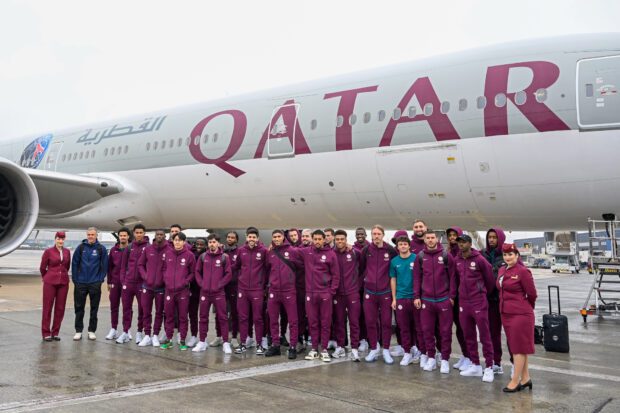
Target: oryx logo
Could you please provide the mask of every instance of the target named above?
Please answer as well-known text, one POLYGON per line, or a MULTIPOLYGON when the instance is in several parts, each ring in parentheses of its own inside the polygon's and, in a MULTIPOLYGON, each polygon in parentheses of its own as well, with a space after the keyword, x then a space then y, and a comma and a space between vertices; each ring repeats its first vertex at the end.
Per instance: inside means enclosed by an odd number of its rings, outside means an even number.
POLYGON ((52 138, 53 134, 49 134, 40 137, 36 139, 27 146, 21 156, 20 161, 20 166, 27 168, 37 168, 45 155, 50 145, 52 138))

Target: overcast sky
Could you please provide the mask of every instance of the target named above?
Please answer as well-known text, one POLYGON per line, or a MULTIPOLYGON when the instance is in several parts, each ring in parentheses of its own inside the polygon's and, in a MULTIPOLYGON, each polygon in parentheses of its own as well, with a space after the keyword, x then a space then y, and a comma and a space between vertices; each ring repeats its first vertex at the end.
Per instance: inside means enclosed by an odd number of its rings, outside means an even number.
POLYGON ((397 2, 325 1, 244 1, 228 2, 192 1, 51 1, 3 0, 0 4, 0 139, 51 131, 55 129, 233 95, 308 80, 511 40, 579 33, 619 31, 620 1, 587 1, 568 0, 556 1, 401 1, 397 2))

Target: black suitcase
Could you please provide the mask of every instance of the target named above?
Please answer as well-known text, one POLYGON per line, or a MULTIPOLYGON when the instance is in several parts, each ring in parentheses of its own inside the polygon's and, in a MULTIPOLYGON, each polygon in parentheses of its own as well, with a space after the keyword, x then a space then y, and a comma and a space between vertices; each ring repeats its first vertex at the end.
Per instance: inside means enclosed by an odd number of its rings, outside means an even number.
POLYGON ((554 352, 569 353, 569 341, 568 320, 566 316, 561 315, 560 306, 560 297, 559 286, 548 286, 549 302, 549 314, 543 314, 543 327, 544 333, 543 337, 545 350, 554 352), (554 288, 557 290, 558 306, 558 313, 553 313, 551 306, 551 289, 554 288))

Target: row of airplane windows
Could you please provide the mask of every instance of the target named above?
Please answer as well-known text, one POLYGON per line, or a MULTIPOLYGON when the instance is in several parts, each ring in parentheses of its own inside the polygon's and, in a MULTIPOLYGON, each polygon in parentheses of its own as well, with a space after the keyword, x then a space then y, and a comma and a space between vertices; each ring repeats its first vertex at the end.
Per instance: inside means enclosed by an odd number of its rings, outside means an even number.
MULTIPOLYGON (((184 139, 182 138, 150 142, 146 142, 146 151, 152 151, 170 149, 177 147, 190 146, 190 137, 184 139)), ((91 159, 95 157, 95 150, 71 153, 63 155, 62 162, 91 159)), ((117 147, 105 148, 103 153, 104 157, 124 154, 128 154, 129 146, 126 145, 117 147)), ((525 91, 518 91, 514 97, 514 103, 519 106, 525 105, 527 99, 527 95, 525 91)), ((496 107, 503 107, 507 104, 508 98, 504 93, 498 93, 493 100, 496 107)), ((546 89, 539 89, 534 94, 535 99, 539 104, 547 100, 547 93, 546 89)), ((480 96, 476 98, 476 109, 484 109, 487 104, 487 100, 485 96, 480 96)), ((426 116, 432 116, 434 109, 434 104, 428 103, 422 108, 422 114, 426 116)), ((451 107, 450 102, 445 101, 440 104, 439 111, 443 114, 447 114, 451 107)), ((458 111, 465 111, 468 106, 468 100, 464 98, 459 100, 458 105, 458 111)), ((393 120, 399 120, 403 115, 401 108, 395 108, 391 116, 393 120)), ((407 116, 411 118, 415 117, 418 109, 414 106, 409 106, 407 116)), ((368 123, 372 120, 372 116, 370 112, 364 112, 362 119, 363 123, 368 123)), ((357 114, 351 114, 348 120, 349 125, 356 125, 358 118, 357 114)), ((380 110, 377 114, 377 119, 381 122, 385 120, 386 116, 386 110, 380 110)), ((336 126, 340 127, 344 126, 344 119, 342 115, 338 115, 336 121, 336 126)), ((310 123, 310 129, 315 130, 318 125, 318 121, 314 118, 310 123)), ((219 133, 214 133, 211 138, 212 142, 216 143, 219 137, 219 133)), ((203 144, 208 143, 210 138, 209 134, 203 135, 203 144)), ((194 137, 196 146, 200 143, 200 137, 194 137)))

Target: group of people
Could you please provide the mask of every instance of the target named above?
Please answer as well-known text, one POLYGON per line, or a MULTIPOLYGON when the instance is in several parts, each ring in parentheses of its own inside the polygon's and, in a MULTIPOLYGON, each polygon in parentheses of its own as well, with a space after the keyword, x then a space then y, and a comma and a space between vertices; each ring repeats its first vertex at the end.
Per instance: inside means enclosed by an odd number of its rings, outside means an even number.
POLYGON ((499 227, 487 231, 485 250, 472 249, 472 239, 456 226, 446 230, 448 245, 444 249, 436 233, 421 220, 415 220, 411 239, 404 229, 396 232, 389 245, 383 227, 374 225, 369 243, 365 228, 356 229, 354 244, 348 244, 346 230, 275 229, 267 246, 260 241, 257 228, 247 228, 242 246, 236 231, 229 232, 223 242, 215 233, 190 244, 179 225, 170 226, 168 241, 164 230, 158 230, 150 243, 143 224, 117 231, 118 243, 108 252, 98 240, 96 228, 88 228, 87 237, 72 254, 64 246, 65 233, 56 232, 55 245, 44 252, 40 268, 43 279, 43 308, 42 333, 44 341, 57 341, 68 291, 69 269, 74 283, 75 319, 75 340, 82 340, 86 298, 90 297, 90 316, 87 339, 96 340, 97 316, 102 284, 106 280, 109 295, 112 325, 106 339, 122 344, 131 342, 134 300, 139 304, 135 340, 139 347, 154 346, 170 350, 176 328, 178 349, 198 352, 221 345, 225 354, 244 354, 253 346, 257 355, 280 356, 285 346, 289 360, 308 349, 305 359, 326 361, 347 356, 346 348, 349 344, 351 360, 373 362, 381 357, 386 364, 394 364, 394 357, 401 357, 400 366, 418 363, 423 370, 449 374, 452 367, 467 377, 481 377, 483 382, 492 382, 496 374, 503 374, 501 332, 503 325, 513 368, 511 379, 503 391, 516 392, 532 386, 526 357, 534 352, 534 306, 537 294, 531 273, 520 261, 517 246, 505 242, 505 234, 499 227), (450 366, 453 324, 462 355, 450 366), (215 314, 216 338, 207 343, 210 310, 215 314), (485 367, 481 366, 477 342, 481 341, 485 367), (396 345, 391 346, 394 317, 396 321, 396 345), (122 303, 122 328, 118 323, 122 303))

